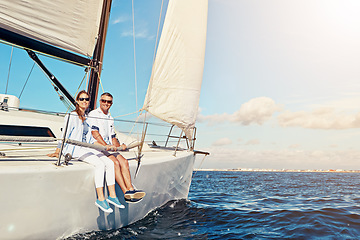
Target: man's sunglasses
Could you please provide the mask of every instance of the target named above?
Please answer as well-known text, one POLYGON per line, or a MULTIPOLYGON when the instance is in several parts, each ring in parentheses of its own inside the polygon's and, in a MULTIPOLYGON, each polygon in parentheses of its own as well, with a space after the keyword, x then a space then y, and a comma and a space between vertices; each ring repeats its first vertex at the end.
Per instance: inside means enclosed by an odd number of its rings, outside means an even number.
POLYGON ((85 101, 83 100, 88 101, 89 101, 89 98, 79 98, 79 101, 85 101))
POLYGON ((105 103, 112 104, 112 100, 108 100, 100 99, 101 102, 105 103))

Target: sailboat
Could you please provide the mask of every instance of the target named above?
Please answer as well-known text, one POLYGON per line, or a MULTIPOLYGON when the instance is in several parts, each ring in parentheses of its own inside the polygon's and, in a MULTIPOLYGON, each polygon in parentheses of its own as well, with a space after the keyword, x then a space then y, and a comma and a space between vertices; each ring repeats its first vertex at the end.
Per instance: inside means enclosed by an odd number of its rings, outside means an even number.
MULTIPOLYGON (((130 224, 143 218, 150 212, 171 200, 187 198, 189 191, 196 154, 209 154, 194 149, 196 134, 195 124, 198 107, 204 62, 207 19, 207 0, 170 0, 168 6, 147 92, 142 110, 182 130, 177 141, 185 140, 187 144, 186 148, 163 146, 155 143, 149 144, 144 141, 146 133, 145 129, 137 147, 121 154, 126 158, 136 160, 129 161, 133 184, 138 188, 146 191, 147 195, 140 203, 128 204, 119 197, 126 209, 117 209, 111 214, 104 213, 95 206, 96 194, 93 181, 94 174, 93 167, 80 161, 59 158, 56 162, 45 154, 52 152, 61 136, 61 129, 63 122, 63 114, 55 113, 50 114, 43 111, 22 109, 18 97, 6 94, 0 94, 0 183, 2 191, 0 198, 0 237, 6 239, 58 239, 84 232, 119 228, 130 224)), ((2 0, 0 4, 0 38, 2 42, 24 49, 50 79, 67 102, 74 104, 74 93, 68 92, 61 83, 42 63, 38 55, 45 55, 91 69, 88 89, 91 99, 90 108, 95 108, 103 59, 103 53, 112 0, 65 1, 61 0, 46 1, 2 0)), ((121 190, 117 188, 117 193, 121 194, 121 190)), ((173 137, 170 132, 168 138, 173 137)))

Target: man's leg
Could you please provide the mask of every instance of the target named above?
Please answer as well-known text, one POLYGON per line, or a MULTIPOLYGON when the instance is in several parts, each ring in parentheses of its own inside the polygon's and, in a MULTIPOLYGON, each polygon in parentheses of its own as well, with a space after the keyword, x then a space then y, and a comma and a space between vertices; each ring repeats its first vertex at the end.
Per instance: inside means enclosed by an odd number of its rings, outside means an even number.
POLYGON ((126 184, 125 184, 121 170, 121 168, 120 164, 118 160, 115 156, 111 155, 106 156, 114 162, 115 178, 116 181, 124 193, 127 191, 128 191, 126 184))
POLYGON ((133 185, 132 187, 130 172, 129 168, 129 164, 127 160, 120 154, 118 154, 117 157, 116 157, 120 165, 120 168, 121 172, 124 182, 125 185, 127 190, 134 190, 133 185))
POLYGON ((127 190, 128 191, 124 192, 124 196, 127 201, 133 202, 137 202, 143 198, 146 194, 144 191, 139 190, 135 190, 133 186, 131 181, 131 177, 130 173, 128 160, 124 158, 121 154, 117 154, 116 158, 120 164, 120 167, 125 186, 126 184, 127 190))

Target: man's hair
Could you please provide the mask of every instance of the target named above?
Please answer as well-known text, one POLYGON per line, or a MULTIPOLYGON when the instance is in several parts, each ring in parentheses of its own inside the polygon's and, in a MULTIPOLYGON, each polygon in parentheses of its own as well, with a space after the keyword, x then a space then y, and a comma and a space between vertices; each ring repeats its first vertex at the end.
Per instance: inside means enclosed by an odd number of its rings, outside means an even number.
POLYGON ((103 96, 107 96, 113 98, 113 97, 110 93, 106 92, 102 94, 101 97, 103 96))

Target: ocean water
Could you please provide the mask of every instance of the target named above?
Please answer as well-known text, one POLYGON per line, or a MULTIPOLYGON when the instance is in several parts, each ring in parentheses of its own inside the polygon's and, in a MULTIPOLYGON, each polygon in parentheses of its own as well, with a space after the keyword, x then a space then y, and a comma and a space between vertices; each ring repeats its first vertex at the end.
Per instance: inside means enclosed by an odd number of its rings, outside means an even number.
POLYGON ((188 200, 180 200, 171 202, 149 214, 146 218, 124 228, 109 231, 93 232, 74 236, 68 239, 360 239, 360 173, 351 173, 265 172, 199 172, 194 173, 188 200))

